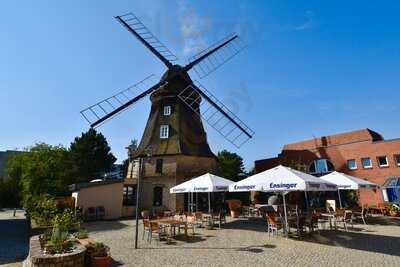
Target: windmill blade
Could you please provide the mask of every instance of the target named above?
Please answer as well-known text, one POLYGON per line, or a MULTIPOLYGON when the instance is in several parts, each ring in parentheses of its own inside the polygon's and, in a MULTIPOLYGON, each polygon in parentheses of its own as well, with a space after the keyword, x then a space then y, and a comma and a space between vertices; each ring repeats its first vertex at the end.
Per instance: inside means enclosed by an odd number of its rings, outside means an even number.
POLYGON ((90 126, 94 128, 99 126, 107 120, 115 116, 132 105, 164 84, 166 82, 160 82, 154 85, 155 80, 155 76, 152 75, 147 77, 143 80, 138 83, 131 86, 119 92, 114 95, 103 100, 91 106, 80 111, 81 114, 90 125, 90 126))
POLYGON ((193 68, 199 77, 203 78, 207 76, 228 61, 245 48, 245 46, 241 40, 238 36, 234 34, 230 34, 221 40, 217 42, 208 48, 200 52, 189 59, 190 63, 185 67, 186 72, 192 68, 193 68))
POLYGON ((130 32, 142 43, 154 54, 170 69, 173 65, 170 61, 176 61, 177 57, 163 44, 159 41, 141 21, 132 13, 114 17, 130 32))
POLYGON ((199 83, 195 81, 196 84, 192 84, 187 87, 177 96, 196 113, 212 127, 216 130, 227 140, 235 146, 239 148, 254 135, 254 131, 252 130, 220 101, 199 83))

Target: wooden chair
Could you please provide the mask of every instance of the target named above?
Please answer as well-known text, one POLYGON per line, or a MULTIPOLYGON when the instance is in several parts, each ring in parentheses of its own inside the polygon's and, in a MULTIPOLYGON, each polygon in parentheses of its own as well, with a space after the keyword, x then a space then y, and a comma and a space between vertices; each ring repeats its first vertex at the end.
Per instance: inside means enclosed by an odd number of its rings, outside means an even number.
POLYGON ((215 213, 212 214, 212 218, 213 222, 217 222, 219 226, 220 229, 222 223, 226 224, 226 215, 224 211, 219 211, 221 212, 215 213))
POLYGON ((352 228, 354 228, 352 216, 352 211, 348 210, 346 210, 344 214, 344 217, 337 221, 343 223, 345 230, 348 231, 348 229, 347 225, 350 224, 351 224, 352 228))
POLYGON ((147 241, 151 243, 151 240, 153 239, 154 235, 158 242, 161 240, 161 236, 165 234, 165 233, 162 228, 160 228, 159 224, 155 222, 150 222, 149 220, 145 219, 143 221, 143 234, 142 239, 144 239, 145 234, 147 237, 147 241))
POLYGON ((186 225, 187 229, 191 229, 192 231, 193 236, 195 234, 196 220, 195 216, 187 216, 186 219, 186 225))
POLYGON ((362 205, 362 206, 361 210, 357 209, 359 210, 352 210, 353 215, 355 219, 360 218, 363 222, 365 226, 366 224, 366 219, 368 215, 368 206, 366 205, 362 205))
POLYGON ((267 228, 268 234, 270 237, 271 233, 272 233, 273 236, 275 232, 277 236, 278 234, 278 230, 283 229, 283 223, 279 221, 276 215, 276 213, 267 212, 266 214, 267 224, 267 228))
POLYGON ((204 220, 202 212, 195 212, 194 214, 195 222, 196 226, 201 227, 203 227, 204 223, 208 221, 206 221, 204 220))

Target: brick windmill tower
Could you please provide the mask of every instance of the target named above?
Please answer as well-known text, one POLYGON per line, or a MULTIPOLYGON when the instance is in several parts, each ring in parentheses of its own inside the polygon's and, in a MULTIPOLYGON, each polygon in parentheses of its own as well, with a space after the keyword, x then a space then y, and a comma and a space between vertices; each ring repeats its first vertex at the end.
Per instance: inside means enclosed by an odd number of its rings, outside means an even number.
POLYGON ((130 163, 128 174, 125 180, 124 194, 125 200, 124 213, 133 214, 134 199, 139 169, 141 170, 141 206, 151 210, 164 209, 180 210, 185 208, 185 197, 181 194, 169 194, 169 189, 179 183, 205 173, 215 171, 217 166, 216 158, 210 149, 202 122, 205 121, 238 148, 253 136, 254 132, 208 91, 196 81, 191 80, 188 72, 193 69, 201 78, 205 77, 242 50, 243 46, 237 35, 229 35, 223 39, 189 59, 189 63, 184 66, 171 63, 177 59, 142 23, 135 15, 129 13, 115 18, 162 62, 168 68, 159 81, 154 82, 154 75, 149 76, 140 82, 81 111, 82 116, 88 121, 91 127, 95 128, 150 94, 151 109, 146 126, 135 156, 136 160, 130 163), (146 159, 141 161, 143 168, 139 168, 139 159, 146 159))

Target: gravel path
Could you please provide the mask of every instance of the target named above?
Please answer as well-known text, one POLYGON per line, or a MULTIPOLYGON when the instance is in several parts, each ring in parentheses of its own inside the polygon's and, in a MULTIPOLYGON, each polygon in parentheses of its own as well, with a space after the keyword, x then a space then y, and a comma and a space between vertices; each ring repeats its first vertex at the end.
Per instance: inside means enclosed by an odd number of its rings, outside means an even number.
POLYGON ((110 246, 112 255, 115 261, 113 266, 218 266, 313 266, 400 266, 400 220, 381 218, 372 218, 369 225, 355 225, 354 229, 347 232, 343 230, 335 231, 321 231, 321 235, 315 234, 301 240, 280 237, 268 237, 264 225, 243 219, 231 220, 221 229, 212 230, 196 229, 196 235, 190 236, 187 240, 183 238, 167 245, 163 240, 159 243, 155 240, 150 244, 141 239, 142 228, 141 224, 139 230, 140 235, 139 242, 140 249, 134 251, 134 220, 108 221, 88 223, 84 226, 89 230, 91 238, 104 242, 110 246))
POLYGON ((0 212, 0 266, 19 266, 22 264, 20 262, 27 256, 29 248, 28 228, 24 214, 24 210, 17 210, 15 218, 13 215, 13 210, 4 210, 0 212))

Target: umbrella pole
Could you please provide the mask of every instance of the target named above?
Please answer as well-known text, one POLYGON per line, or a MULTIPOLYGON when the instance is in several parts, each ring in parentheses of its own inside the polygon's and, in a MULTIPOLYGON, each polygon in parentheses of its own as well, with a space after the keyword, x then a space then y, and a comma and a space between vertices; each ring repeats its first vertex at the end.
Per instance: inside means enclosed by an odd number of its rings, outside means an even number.
POLYGON ((208 192, 208 210, 209 214, 211 211, 210 198, 210 192, 208 192))
POLYGON ((342 205, 340 193, 340 189, 338 189, 338 196, 340 208, 342 209, 342 205))
POLYGON ((309 201, 307 191, 304 191, 305 195, 306 205, 307 212, 309 209, 309 201))
POLYGON ((194 210, 193 206, 194 202, 194 198, 193 194, 195 193, 192 193, 191 196, 191 203, 192 213, 194 210))
POLYGON ((285 222, 285 234, 287 238, 288 236, 288 229, 287 214, 286 205, 285 194, 284 192, 282 193, 283 199, 284 210, 285 222))
POLYGON ((196 195, 196 213, 198 210, 198 194, 197 191, 195 197, 196 195))

